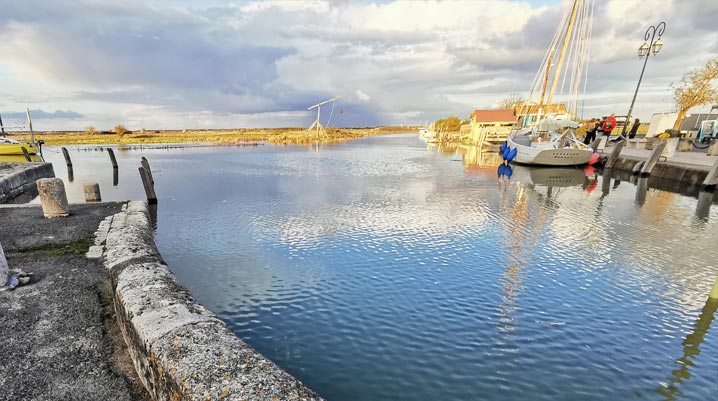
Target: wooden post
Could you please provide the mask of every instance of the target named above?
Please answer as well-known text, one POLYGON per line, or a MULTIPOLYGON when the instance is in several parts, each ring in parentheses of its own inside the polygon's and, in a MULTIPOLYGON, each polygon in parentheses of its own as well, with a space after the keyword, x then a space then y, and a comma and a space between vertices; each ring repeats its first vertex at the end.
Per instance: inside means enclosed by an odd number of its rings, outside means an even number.
POLYGON ((21 147, 21 149, 25 158, 27 162, 31 162, 32 160, 26 148, 25 147, 21 147))
POLYGON ((151 180, 152 185, 154 186, 154 181, 153 176, 148 160, 144 157, 141 158, 141 163, 142 167, 146 169, 149 174, 149 176, 151 180))
POLYGON ((666 146, 667 143, 664 140, 655 146, 651 154, 646 161, 643 166, 639 174, 644 177, 650 175, 653 169, 657 163, 660 157, 663 150, 666 146))
POLYGON ((69 154, 67 149, 64 147, 61 148, 65 161, 66 161, 66 165, 70 168, 72 167, 72 162, 69 154))
POLYGON ((636 204, 641 206, 645 203, 648 187, 648 177, 639 178, 636 184, 637 188, 635 200, 636 204))
POLYGON ((605 168, 610 169, 614 166, 624 146, 626 141, 620 141, 615 145, 612 151, 607 160, 605 168))
POLYGON ((718 184, 718 161, 717 159, 702 184, 702 189, 708 190, 709 189, 715 189, 718 184))
POLYGON ((157 198, 155 193, 154 186, 152 185, 150 176, 148 171, 143 167, 139 167, 138 170, 147 196, 148 204, 157 204, 157 198))
POLYGON ((109 148, 107 148, 113 168, 113 169, 117 169, 118 167, 117 161, 114 153, 113 149, 109 148))

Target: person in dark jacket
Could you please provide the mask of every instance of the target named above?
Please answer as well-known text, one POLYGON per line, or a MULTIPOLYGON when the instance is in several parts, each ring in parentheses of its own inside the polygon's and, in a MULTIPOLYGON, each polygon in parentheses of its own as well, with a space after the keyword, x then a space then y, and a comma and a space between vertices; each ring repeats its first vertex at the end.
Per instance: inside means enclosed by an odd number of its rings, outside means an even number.
POLYGON ((634 139, 637 133, 638 129, 640 125, 640 121, 639 118, 636 118, 630 131, 629 134, 628 138, 630 139, 634 139))
POLYGON ((598 127, 598 120, 595 118, 593 118, 587 123, 586 128, 586 135, 584 141, 585 144, 588 145, 596 138, 596 134, 598 127))

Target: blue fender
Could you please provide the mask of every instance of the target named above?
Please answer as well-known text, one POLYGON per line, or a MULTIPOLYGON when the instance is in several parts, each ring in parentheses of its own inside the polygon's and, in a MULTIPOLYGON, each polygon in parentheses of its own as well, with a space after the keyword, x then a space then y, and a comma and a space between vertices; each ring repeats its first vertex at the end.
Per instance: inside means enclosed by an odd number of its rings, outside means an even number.
POLYGON ((504 171, 504 175, 508 178, 510 178, 512 175, 513 171, 511 166, 507 164, 505 169, 504 171))
POLYGON ((500 149, 501 153, 505 152, 505 151, 508 147, 508 142, 506 141, 501 144, 501 148, 500 149))
POLYGON ((511 150, 507 147, 503 152, 502 154, 502 158, 506 161, 511 150))
POLYGON ((516 157, 517 153, 517 148, 514 149, 509 151, 506 158, 505 159, 510 162, 511 161, 516 157))

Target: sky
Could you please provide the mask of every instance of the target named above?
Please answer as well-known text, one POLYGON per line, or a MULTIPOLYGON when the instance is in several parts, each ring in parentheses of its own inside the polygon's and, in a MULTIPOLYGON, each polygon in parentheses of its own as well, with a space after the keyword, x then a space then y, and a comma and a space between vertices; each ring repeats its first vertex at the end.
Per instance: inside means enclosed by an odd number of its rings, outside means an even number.
MULTIPOLYGON (((30 108, 36 130, 110 129, 119 123, 130 129, 220 128, 309 126, 315 117, 306 107, 325 99, 339 95, 330 126, 418 125, 454 114, 466 119, 474 109, 490 109, 511 93, 527 94, 550 41, 568 5, 567 1, 452 0, 440 1, 292 1, 270 2, 234 1, 0 0, 0 112, 6 125, 21 125, 24 108, 30 108)), ((711 0, 596 0, 586 93, 582 101, 584 117, 627 113, 643 63, 636 54, 648 26, 666 21, 662 52, 649 60, 633 114, 647 122, 653 113, 674 111, 673 87, 685 73, 718 56, 718 2, 711 0)), ((326 124, 332 107, 323 107, 322 116, 326 124)), ((708 112, 709 105, 691 111, 708 112)))

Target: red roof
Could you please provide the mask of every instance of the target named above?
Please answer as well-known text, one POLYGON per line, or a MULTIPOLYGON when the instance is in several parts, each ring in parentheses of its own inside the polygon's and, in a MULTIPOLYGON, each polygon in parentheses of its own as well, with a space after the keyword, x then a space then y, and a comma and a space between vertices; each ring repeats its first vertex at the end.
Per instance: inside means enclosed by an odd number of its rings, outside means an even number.
POLYGON ((516 118, 514 115, 512 110, 475 110, 471 115, 472 119, 476 122, 480 123, 481 122, 487 123, 500 122, 515 122, 516 118))

